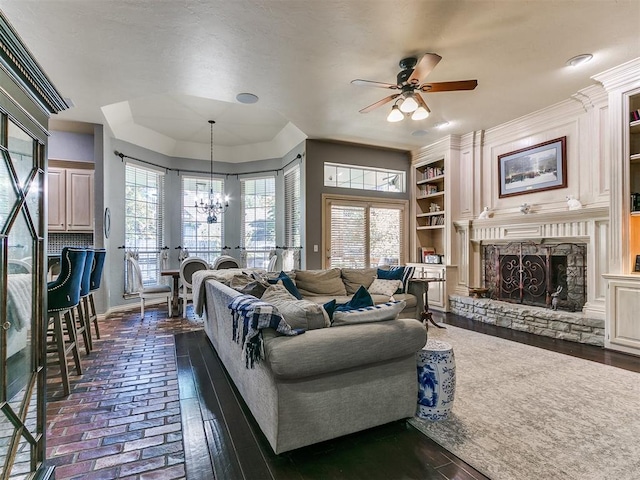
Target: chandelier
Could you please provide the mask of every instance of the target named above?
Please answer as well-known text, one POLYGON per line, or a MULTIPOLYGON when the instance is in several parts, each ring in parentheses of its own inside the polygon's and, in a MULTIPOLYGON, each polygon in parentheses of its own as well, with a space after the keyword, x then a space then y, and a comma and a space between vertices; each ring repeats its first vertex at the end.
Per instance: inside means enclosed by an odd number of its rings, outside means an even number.
POLYGON ((195 202, 196 212, 208 215, 207 216, 207 223, 210 224, 217 223, 219 215, 224 214, 229 205, 229 197, 226 195, 222 195, 213 191, 213 167, 214 163, 213 148, 214 143, 213 138, 213 126, 215 123, 214 119, 208 121, 211 127, 211 144, 210 167, 210 190, 208 202, 206 204, 203 199, 197 200, 195 202))

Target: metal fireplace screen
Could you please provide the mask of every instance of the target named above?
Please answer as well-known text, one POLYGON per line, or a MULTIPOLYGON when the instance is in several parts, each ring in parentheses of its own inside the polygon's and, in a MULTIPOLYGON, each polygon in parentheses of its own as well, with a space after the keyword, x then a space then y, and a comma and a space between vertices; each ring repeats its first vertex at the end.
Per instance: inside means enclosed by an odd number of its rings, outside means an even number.
POLYGON ((569 243, 555 244, 538 244, 531 242, 516 242, 507 244, 485 245, 483 255, 485 278, 485 284, 490 298, 522 304, 552 307, 572 311, 581 310, 586 301, 586 245, 569 243))

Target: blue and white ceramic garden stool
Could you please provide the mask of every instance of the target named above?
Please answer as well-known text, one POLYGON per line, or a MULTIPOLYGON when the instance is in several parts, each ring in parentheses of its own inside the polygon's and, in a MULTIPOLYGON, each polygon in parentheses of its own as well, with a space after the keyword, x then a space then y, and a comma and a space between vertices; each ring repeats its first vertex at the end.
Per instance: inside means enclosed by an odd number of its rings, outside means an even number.
POLYGON ((424 419, 436 421, 448 418, 453 405, 456 379, 455 372, 455 360, 452 345, 438 340, 428 340, 425 346, 417 352, 418 394, 417 416, 424 419))

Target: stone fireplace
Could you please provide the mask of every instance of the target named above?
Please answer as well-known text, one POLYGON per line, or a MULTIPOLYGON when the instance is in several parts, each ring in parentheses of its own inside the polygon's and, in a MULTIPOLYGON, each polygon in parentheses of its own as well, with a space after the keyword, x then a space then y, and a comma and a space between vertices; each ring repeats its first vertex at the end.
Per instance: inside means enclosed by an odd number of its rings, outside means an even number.
POLYGON ((507 244, 489 244, 483 246, 483 258, 484 285, 488 290, 488 297, 496 300, 570 311, 581 311, 586 301, 586 244, 565 243, 541 244, 528 242, 511 242, 507 244))
POLYGON ((457 272, 457 285, 448 298, 449 311, 478 321, 546 336, 597 345, 604 345, 604 312, 606 285, 601 273, 608 272, 608 208, 592 207, 574 211, 559 211, 542 214, 506 214, 487 219, 455 222, 455 231, 460 248, 457 272), (468 291, 470 287, 483 287, 487 289, 486 298, 471 298, 468 291))

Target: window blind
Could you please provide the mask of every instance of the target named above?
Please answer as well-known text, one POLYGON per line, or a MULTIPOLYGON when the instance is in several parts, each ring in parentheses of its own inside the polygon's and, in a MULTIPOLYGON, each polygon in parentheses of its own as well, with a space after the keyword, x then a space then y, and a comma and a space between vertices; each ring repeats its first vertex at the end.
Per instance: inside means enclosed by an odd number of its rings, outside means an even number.
POLYGON ((325 210, 328 247, 330 252, 329 267, 365 268, 381 265, 397 265, 405 263, 407 246, 406 217, 406 202, 357 200, 343 198, 341 199, 326 199, 325 210))
POLYGON ((276 244, 275 209, 275 177, 241 179, 241 191, 242 219, 241 230, 242 246, 245 248, 247 267, 267 268, 270 250, 274 249, 276 244))
POLYGON ((139 262, 142 272, 144 284, 158 283, 159 277, 159 253, 163 243, 164 215, 164 173, 136 166, 128 163, 125 167, 125 210, 124 214, 125 226, 125 247, 138 251, 139 257, 139 262))
MULTIPOLYGON (((189 250, 190 255, 195 255, 213 263, 214 259, 222 253, 224 233, 224 222, 221 215, 217 223, 207 224, 207 214, 196 211, 195 202, 200 202, 201 198, 206 203, 209 199, 211 187, 210 179, 194 177, 182 176, 182 214, 181 231, 182 241, 181 245, 189 250)), ((213 179, 213 194, 224 192, 224 182, 220 179, 213 179)))
POLYGON ((300 198, 301 194, 300 175, 300 166, 297 165, 284 174, 285 194, 285 246, 290 247, 301 247, 301 221, 300 198))

